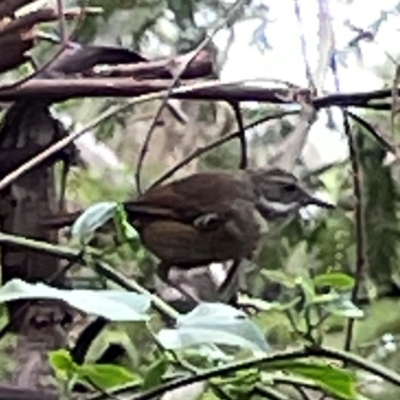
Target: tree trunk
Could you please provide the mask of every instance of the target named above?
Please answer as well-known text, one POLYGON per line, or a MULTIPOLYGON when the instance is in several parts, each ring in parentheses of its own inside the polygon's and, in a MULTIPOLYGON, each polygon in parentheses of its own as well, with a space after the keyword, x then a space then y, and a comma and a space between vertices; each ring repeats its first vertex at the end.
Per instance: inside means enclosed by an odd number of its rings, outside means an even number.
MULTIPOLYGON (((62 339, 59 332, 63 327, 65 308, 58 303, 48 301, 31 303, 28 308, 26 302, 18 301, 7 304, 11 325, 10 330, 18 334, 17 345, 13 357, 18 364, 12 382, 19 387, 32 388, 48 388, 43 382, 43 375, 48 375, 50 370, 47 359, 47 351, 66 345, 66 333, 62 339)), ((54 164, 61 156, 57 155, 37 166, 20 177, 0 193, 0 229, 5 232, 30 238, 56 243, 58 234, 53 231, 45 231, 40 224, 42 216, 58 211, 55 187, 54 164)), ((12 106, 7 112, 0 131, 0 178, 4 177, 14 169, 64 136, 65 132, 60 124, 52 117, 48 106, 42 103, 20 102, 12 106)), ((3 284, 15 278, 30 282, 48 282, 61 268, 59 260, 53 256, 4 244, 1 249, 2 278, 3 284)), ((62 285, 63 276, 59 276, 52 284, 58 286, 62 285)))

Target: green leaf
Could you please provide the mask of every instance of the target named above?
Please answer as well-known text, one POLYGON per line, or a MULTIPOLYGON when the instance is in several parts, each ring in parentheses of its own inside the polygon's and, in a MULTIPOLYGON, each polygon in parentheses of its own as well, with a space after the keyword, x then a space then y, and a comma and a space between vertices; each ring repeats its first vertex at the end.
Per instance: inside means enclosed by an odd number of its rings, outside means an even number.
POLYGON ((0 303, 18 300, 41 299, 54 299, 63 301, 67 303, 71 306, 88 314, 101 316, 112 321, 146 321, 150 318, 147 314, 151 304, 150 300, 147 296, 131 292, 116 290, 83 290, 79 289, 71 290, 65 290, 54 288, 42 283, 28 283, 18 279, 13 279, 5 284, 0 290, 0 303))
POLYGON ((79 375, 81 379, 85 380, 85 379, 104 389, 109 389, 113 387, 135 382, 140 380, 140 377, 138 375, 131 372, 124 367, 118 365, 98 364, 84 364, 79 367, 79 375))
POLYGON ((67 380, 65 383, 66 395, 68 395, 67 399, 68 398, 72 398, 73 396, 73 392, 75 385, 79 380, 79 377, 77 373, 75 371, 73 374, 69 375, 67 380))
MULTIPOLYGON (((229 395, 229 398, 236 399, 240 399, 251 398, 255 385, 259 382, 260 378, 260 372, 256 369, 252 369, 248 371, 242 371, 239 373, 235 373, 234 377, 221 378, 212 380, 213 386, 214 387, 220 388, 229 395)), ((219 394, 217 391, 214 393, 219 394)))
POLYGON ((372 399, 373 398, 367 397, 364 395, 358 393, 356 397, 356 400, 374 400, 372 399))
POLYGON ((337 300, 324 305, 324 308, 334 315, 341 316, 346 318, 359 319, 364 317, 364 312, 359 308, 349 299, 347 295, 345 296, 341 295, 337 300))
POLYGON ((243 303, 250 307, 254 307, 256 309, 260 311, 265 311, 282 310, 283 306, 282 304, 275 302, 269 302, 265 300, 257 298, 250 297, 246 295, 239 295, 239 303, 243 303))
POLYGON ((301 276, 308 275, 309 265, 310 261, 310 257, 307 252, 307 248, 308 244, 305 240, 298 243, 291 252, 290 256, 286 264, 286 271, 287 271, 294 276, 301 276))
POLYGON ((205 302, 199 304, 194 310, 185 315, 178 317, 176 325, 176 329, 163 329, 157 334, 158 339, 164 347, 171 350, 210 343, 224 345, 237 346, 250 349, 256 352, 260 352, 264 354, 269 352, 269 346, 260 330, 254 323, 250 321, 245 313, 227 305, 220 303, 209 303, 205 302))
POLYGON ((312 380, 317 383, 332 395, 348 400, 353 400, 357 399, 356 387, 357 381, 355 376, 352 372, 326 364, 318 363, 310 363, 295 361, 280 361, 278 362, 268 363, 266 370, 272 368, 282 370, 286 372, 305 377, 312 380))
POLYGON ((73 225, 71 229, 71 237, 78 239, 81 243, 86 242, 92 237, 94 232, 112 218, 114 217, 116 208, 118 207, 118 203, 114 202, 100 202, 91 206, 84 211, 77 219, 73 225))
POLYGON ((116 210, 115 216, 117 228, 120 234, 125 241, 130 242, 135 239, 139 237, 138 233, 134 227, 128 222, 126 211, 122 205, 118 205, 117 209, 116 210))
POLYGON ((315 297, 315 290, 313 282, 311 278, 302 276, 304 277, 297 277, 295 281, 298 286, 300 286, 305 296, 306 303, 308 304, 312 303, 315 297))
POLYGON ((65 372, 70 375, 76 372, 78 366, 73 360, 71 355, 69 351, 65 349, 61 349, 49 352, 49 361, 51 366, 56 370, 60 371, 65 372))
MULTIPOLYGON (((214 363, 218 362, 219 363, 224 363, 233 361, 234 357, 224 352, 219 348, 213 345, 205 344, 192 350, 193 354, 197 357, 205 358, 209 362, 214 363)), ((186 350, 184 354, 190 354, 190 350, 186 350)))
POLYGON ((150 365, 146 373, 143 384, 143 390, 145 391, 161 384, 163 376, 167 371, 169 364, 168 360, 164 355, 150 365))
POLYGON ((354 278, 347 274, 339 272, 333 272, 329 273, 323 274, 317 276, 313 279, 315 286, 320 287, 329 287, 342 290, 349 290, 354 286, 355 282, 354 278))
POLYGON ((316 295, 313 299, 312 304, 328 304, 334 302, 336 302, 340 297, 341 296, 337 293, 333 292, 329 293, 328 293, 320 295, 316 295))
POLYGON ((241 370, 232 375, 217 377, 212 379, 213 383, 219 386, 226 384, 241 386, 252 386, 260 381, 260 372, 258 368, 251 368, 249 369, 241 370))
POLYGON ((262 269, 261 274, 269 280, 273 282, 278 283, 285 287, 290 288, 292 289, 296 287, 295 279, 289 275, 284 273, 283 271, 277 270, 263 270, 262 269))

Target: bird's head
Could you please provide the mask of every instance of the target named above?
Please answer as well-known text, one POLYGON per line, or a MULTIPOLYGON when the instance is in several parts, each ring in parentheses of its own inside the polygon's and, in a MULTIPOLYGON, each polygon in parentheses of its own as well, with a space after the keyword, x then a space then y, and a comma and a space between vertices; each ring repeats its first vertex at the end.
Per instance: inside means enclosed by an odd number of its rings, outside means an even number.
POLYGON ((277 168, 271 169, 257 169, 249 171, 249 175, 254 187, 255 194, 257 199, 256 204, 258 210, 266 219, 273 219, 286 216, 295 212, 301 208, 310 205, 315 205, 320 207, 332 209, 335 206, 313 196, 304 189, 298 181, 296 177, 290 173, 277 168))

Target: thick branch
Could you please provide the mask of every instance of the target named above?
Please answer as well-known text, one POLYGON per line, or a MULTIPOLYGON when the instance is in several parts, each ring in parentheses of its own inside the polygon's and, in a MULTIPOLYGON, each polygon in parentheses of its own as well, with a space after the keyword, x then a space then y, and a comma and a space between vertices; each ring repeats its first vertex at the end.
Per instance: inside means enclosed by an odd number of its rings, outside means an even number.
MULTIPOLYGON (((156 92, 166 91, 170 84, 169 80, 136 80, 129 78, 86 78, 72 79, 33 79, 16 88, 0 90, 0 101, 12 101, 31 98, 50 99, 54 101, 61 101, 69 98, 98 97, 112 96, 117 97, 133 97, 153 93, 155 98, 163 97, 161 92, 158 96, 156 92)), ((255 101, 279 104, 286 103, 293 103, 293 97, 289 95, 291 89, 271 89, 254 86, 249 86, 230 84, 225 84, 215 81, 200 85, 195 88, 187 88, 183 86, 174 90, 171 97, 183 99, 221 101, 255 101)), ((333 106, 351 106, 379 108, 386 109, 386 104, 368 104, 372 100, 380 100, 390 98, 392 94, 390 89, 373 91, 373 92, 338 94, 324 96, 313 99, 312 103, 316 109, 333 106)))
MULTIPOLYGON (((188 55, 181 55, 177 57, 140 63, 112 66, 110 66, 96 74, 96 76, 103 77, 132 77, 136 79, 171 79, 171 64, 180 64, 188 55)), ((214 71, 214 61, 210 52, 206 51, 201 51, 183 73, 180 77, 180 79, 193 79, 213 75, 214 71)))
MULTIPOLYGON (((31 12, 9 22, 1 21, 0 26, 0 52, 2 55, 0 62, 0 73, 16 68, 30 59, 25 53, 34 46, 34 38, 38 35, 31 29, 36 25, 45 22, 57 21, 60 17, 59 13, 55 10, 51 8, 43 8, 38 10, 31 12)), ((9 0, 0 3, 0 19, 7 15, 12 15, 14 11, 31 1, 19 0, 13 2, 9 0)), ((98 9, 90 9, 86 8, 81 10, 75 9, 70 9, 63 12, 62 18, 71 19, 77 19, 84 14, 89 14, 98 13, 98 9)))
POLYGON ((3 0, 0 4, 0 19, 5 17, 7 16, 11 16, 15 11, 24 6, 36 0, 3 0))
POLYGON ((32 32, 28 31, 23 35, 18 32, 11 33, 0 37, 0 53, 4 55, 0 60, 0 73, 4 72, 17 67, 26 62, 30 58, 24 54, 34 46, 34 38, 32 32))
MULTIPOLYGON (((43 8, 26 14, 4 26, 0 31, 0 36, 5 35, 10 33, 19 31, 28 30, 37 24, 49 22, 57 21, 59 17, 57 11, 52 8, 43 8)), ((69 20, 78 18, 81 13, 79 9, 70 9, 65 11, 64 17, 69 20)), ((89 12, 84 9, 83 12, 89 12)))

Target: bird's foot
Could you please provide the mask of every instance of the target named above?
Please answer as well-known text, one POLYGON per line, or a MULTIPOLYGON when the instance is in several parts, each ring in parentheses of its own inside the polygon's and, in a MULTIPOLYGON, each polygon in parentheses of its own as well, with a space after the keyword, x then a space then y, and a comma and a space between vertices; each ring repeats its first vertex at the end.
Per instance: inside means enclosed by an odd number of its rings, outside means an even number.
POLYGON ((200 303, 200 300, 187 292, 184 288, 181 287, 172 280, 171 279, 169 275, 171 268, 171 266, 163 263, 160 263, 157 269, 157 276, 166 284, 172 288, 178 291, 182 296, 182 297, 192 301, 197 304, 200 303))
POLYGON ((238 295, 239 287, 239 280, 240 268, 241 260, 235 260, 229 269, 226 277, 218 289, 218 298, 224 299, 227 303, 237 308, 238 295))

